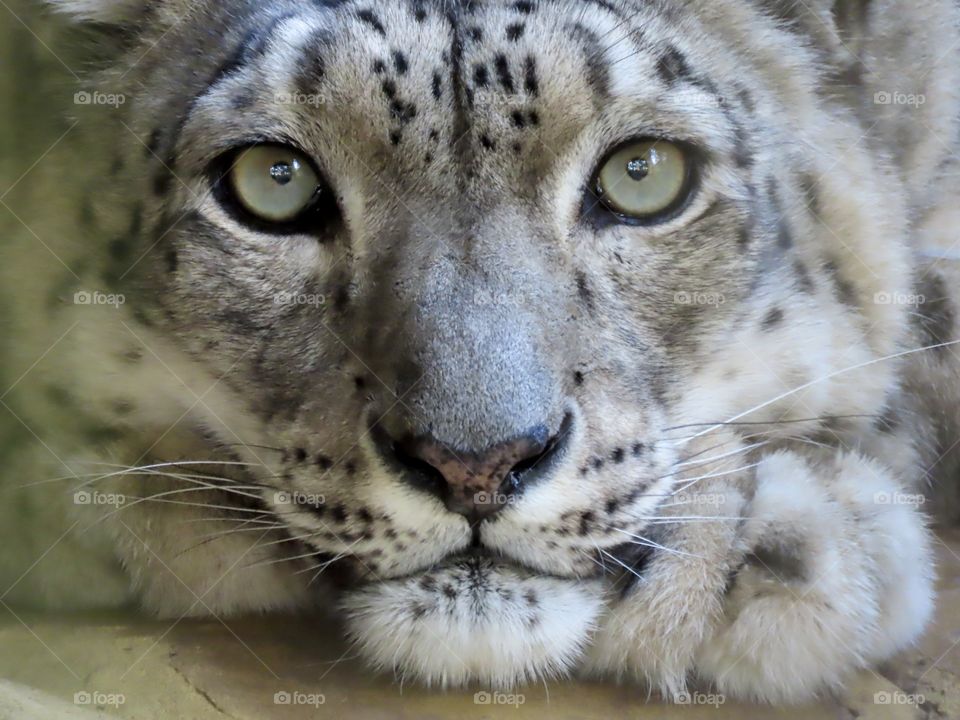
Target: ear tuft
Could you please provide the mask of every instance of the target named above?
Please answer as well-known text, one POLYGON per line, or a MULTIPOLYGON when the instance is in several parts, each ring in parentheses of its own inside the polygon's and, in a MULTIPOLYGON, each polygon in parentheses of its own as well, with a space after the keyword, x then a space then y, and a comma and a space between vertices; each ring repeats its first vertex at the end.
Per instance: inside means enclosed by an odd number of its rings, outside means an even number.
POLYGON ((122 23, 133 19, 143 10, 147 0, 46 0, 57 11, 70 15, 79 20, 107 23, 122 23))

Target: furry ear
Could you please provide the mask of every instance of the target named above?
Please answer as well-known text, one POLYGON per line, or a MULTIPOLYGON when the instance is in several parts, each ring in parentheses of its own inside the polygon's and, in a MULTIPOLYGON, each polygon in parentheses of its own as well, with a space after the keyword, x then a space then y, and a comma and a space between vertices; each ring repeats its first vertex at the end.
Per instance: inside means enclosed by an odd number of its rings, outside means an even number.
POLYGON ((90 21, 115 24, 130 21, 142 12, 149 0, 46 0, 56 11, 71 15, 75 18, 84 21, 90 21))

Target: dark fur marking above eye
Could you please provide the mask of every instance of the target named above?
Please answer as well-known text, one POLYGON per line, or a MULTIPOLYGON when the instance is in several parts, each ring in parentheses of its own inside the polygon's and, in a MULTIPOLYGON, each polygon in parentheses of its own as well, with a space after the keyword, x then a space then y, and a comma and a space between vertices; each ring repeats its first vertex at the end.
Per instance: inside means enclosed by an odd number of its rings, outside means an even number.
POLYGON ((515 24, 508 25, 506 31, 506 36, 509 41, 515 42, 522 38, 526 31, 526 25, 523 23, 513 23, 515 24))
POLYGON ((672 85, 677 81, 693 82, 695 78, 686 58, 676 47, 670 46, 658 60, 657 65, 658 74, 663 82, 668 85, 672 85))
POLYGON ((358 19, 365 23, 370 25, 377 33, 384 37, 386 36, 386 30, 376 14, 371 9, 366 9, 358 12, 357 15, 358 19))
POLYGON ((762 322, 762 326, 763 330, 767 331, 771 330, 779 325, 783 322, 785 315, 783 309, 776 307, 770 310, 764 318, 762 322))

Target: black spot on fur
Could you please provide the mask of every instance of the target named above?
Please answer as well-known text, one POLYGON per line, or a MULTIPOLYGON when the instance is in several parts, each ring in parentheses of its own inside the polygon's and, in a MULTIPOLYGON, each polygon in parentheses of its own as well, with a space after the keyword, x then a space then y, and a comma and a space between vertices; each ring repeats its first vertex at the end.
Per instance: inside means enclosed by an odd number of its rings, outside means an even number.
POLYGON ((506 34, 508 40, 515 42, 522 38, 526 30, 526 25, 523 23, 515 23, 508 26, 507 25, 506 34))
POLYGON ((799 539, 779 539, 766 547, 759 547, 746 557, 748 564, 763 568, 780 580, 786 582, 803 582, 806 578, 806 568, 802 558, 803 544, 799 539))
POLYGON ((495 142, 485 133, 480 136, 480 142, 483 148, 487 150, 495 150, 495 142))
POLYGON ((404 52, 397 50, 393 51, 394 68, 399 75, 405 75, 409 68, 409 64, 404 52))
POLYGON ((386 63, 381 59, 379 59, 374 62, 373 67, 373 72, 378 75, 383 74, 386 70, 386 63))
POLYGON ((902 424, 902 419, 896 409, 888 406, 874 424, 874 428, 879 432, 889 434, 894 434, 902 424))
POLYGON ((507 92, 512 94, 515 90, 513 77, 510 71, 509 64, 506 56, 502 54, 498 54, 495 59, 494 64, 500 86, 507 92))
POLYGON ((308 453, 304 448, 299 447, 294 450, 294 458, 296 462, 301 463, 305 461, 307 457, 308 453))
POLYGON ((334 520, 338 523, 344 523, 347 518, 347 513, 345 507, 342 505, 337 505, 332 509, 331 514, 334 520))
POLYGON ((631 451, 634 457, 640 457, 644 453, 645 449, 645 444, 638 442, 633 445, 631 451))
POLYGON ((589 308, 593 308, 593 293, 589 286, 589 283, 586 276, 583 272, 579 271, 576 274, 576 282, 578 295, 583 303, 589 308))
POLYGON ((153 130, 150 135, 146 144, 145 153, 147 157, 155 156, 158 152, 160 150, 162 134, 161 130, 159 128, 153 130))
POLYGON ((619 506, 619 501, 615 498, 614 498, 607 501, 605 505, 605 511, 607 515, 612 515, 618 510, 619 506))
POLYGON ((433 97, 437 100, 441 100, 443 93, 443 84, 441 72, 434 72, 432 80, 432 91, 433 97))
POLYGON ((762 326, 763 330, 768 331, 773 329, 782 323, 784 319, 784 312, 780 307, 775 307, 770 310, 764 318, 762 322, 762 326))
POLYGON ((539 96, 540 88, 536 62, 535 58, 531 55, 527 55, 525 62, 524 83, 525 90, 530 94, 535 97, 539 96))
POLYGON ((402 138, 402 134, 400 130, 395 130, 390 132, 389 137, 391 145, 398 146, 401 142, 402 138))
POLYGON ((623 448, 618 448, 613 451, 611 456, 612 462, 619 464, 623 462, 625 458, 625 452, 623 448))
POLYGON ((830 260, 824 264, 824 268, 830 275, 835 287, 836 296, 839 301, 852 307, 857 307, 857 293, 855 288, 851 282, 843 276, 836 261, 830 260))
POLYGON ((478 43, 482 42, 483 38, 483 30, 479 27, 472 27, 469 31, 469 35, 474 42, 478 43))
POLYGON ((358 12, 357 17, 363 22, 368 24, 379 34, 384 37, 386 36, 386 30, 376 14, 372 10, 366 9, 358 12))
POLYGON ((381 85, 381 90, 386 97, 391 100, 395 100, 397 96, 397 87, 395 82, 391 79, 385 79, 381 85))
POLYGON ((445 596, 450 599, 454 599, 457 597, 457 593, 454 587, 450 583, 445 583, 442 587, 442 591, 445 596))
POLYGON ((808 209, 813 216, 819 218, 821 217, 821 205, 819 195, 819 184, 816 178, 808 174, 804 174, 801 178, 800 184, 805 197, 805 201, 808 209))
POLYGON ((332 468, 334 463, 331 458, 323 454, 318 454, 315 459, 315 463, 321 470, 326 471, 332 468))
POLYGON ((584 382, 584 374, 577 370, 574 374, 574 382, 576 386, 582 386, 584 382))
POLYGON ((523 129, 526 125, 526 119, 521 111, 517 110, 512 113, 511 117, 514 125, 519 129, 523 129))
POLYGON ((540 125, 540 117, 538 111, 530 111, 528 118, 531 125, 536 126, 540 125))
POLYGON ((794 263, 794 271, 797 278, 798 286, 800 290, 806 293, 812 293, 815 288, 814 283, 809 271, 805 265, 801 260, 797 259, 794 263))
POLYGON ((178 268, 178 254, 176 248, 168 248, 165 254, 165 260, 168 273, 172 274, 176 272, 178 268))
POLYGON ((534 6, 533 2, 526 0, 518 0, 514 5, 514 9, 518 12, 524 14, 528 14, 532 13, 534 6))
POLYGON ((489 72, 486 66, 482 64, 475 65, 473 74, 474 82, 477 87, 484 88, 488 86, 489 82, 489 72))

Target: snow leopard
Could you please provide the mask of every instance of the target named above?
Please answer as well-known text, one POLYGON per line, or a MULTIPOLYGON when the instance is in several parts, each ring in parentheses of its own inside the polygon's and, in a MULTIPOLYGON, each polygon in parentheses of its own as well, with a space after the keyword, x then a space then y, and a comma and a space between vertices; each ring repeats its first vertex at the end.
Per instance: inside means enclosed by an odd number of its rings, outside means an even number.
POLYGON ((958 457, 957 150, 960 145, 960 9, 947 0, 54 0, 58 43, 78 42, 92 55, 61 107, 70 124, 49 154, 24 163, 6 206, 2 296, 5 328, 3 415, 16 431, 5 440, 3 602, 56 608, 137 605, 167 619, 329 609, 371 668, 430 686, 507 688, 547 679, 600 678, 635 683, 672 700, 699 686, 746 700, 789 704, 839 690, 853 672, 884 662, 920 638, 934 608, 933 520, 956 521, 958 457), (12 204, 29 189, 30 206, 12 204))

